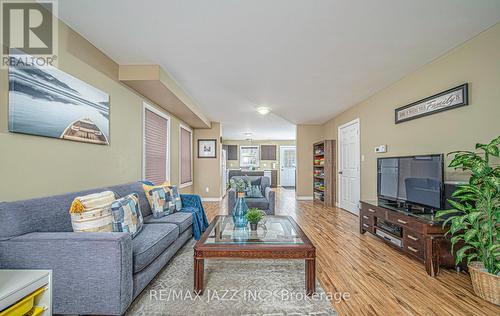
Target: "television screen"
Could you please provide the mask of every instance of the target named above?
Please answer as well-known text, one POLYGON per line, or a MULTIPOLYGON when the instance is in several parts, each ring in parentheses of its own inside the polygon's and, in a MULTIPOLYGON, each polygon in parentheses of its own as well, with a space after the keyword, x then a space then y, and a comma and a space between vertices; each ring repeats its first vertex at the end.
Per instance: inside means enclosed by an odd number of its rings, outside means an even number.
POLYGON ((386 199, 402 201, 408 202, 439 209, 442 208, 443 168, 443 155, 431 155, 427 156, 420 156, 385 158, 378 158, 378 196, 386 199))

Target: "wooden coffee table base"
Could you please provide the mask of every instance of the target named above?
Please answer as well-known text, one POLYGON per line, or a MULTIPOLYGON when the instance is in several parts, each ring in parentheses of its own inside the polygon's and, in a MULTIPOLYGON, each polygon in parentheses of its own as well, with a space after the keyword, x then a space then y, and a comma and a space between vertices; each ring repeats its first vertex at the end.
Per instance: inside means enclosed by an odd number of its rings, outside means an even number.
POLYGON ((316 254, 314 246, 309 239, 296 223, 290 216, 267 216, 268 222, 275 225, 280 224, 283 229, 282 235, 290 234, 287 239, 276 241, 268 241, 264 238, 257 242, 232 242, 232 238, 228 240, 221 236, 224 229, 223 223, 231 222, 232 218, 227 216, 218 215, 212 222, 195 245, 194 248, 194 292, 199 295, 203 295, 204 263, 204 259, 294 259, 305 260, 305 274, 306 294, 311 295, 315 293, 316 260, 316 254), (212 240, 210 242, 206 242, 210 235, 212 240), (290 240, 294 240, 297 242, 286 242, 290 240))
POLYGON ((199 295, 203 295, 204 287, 204 262, 205 258, 216 259, 233 259, 237 258, 244 259, 305 259, 305 279, 306 293, 309 297, 315 293, 316 265, 315 249, 304 251, 252 251, 217 251, 213 252, 209 251, 198 251, 195 246, 194 257, 194 292, 199 295))

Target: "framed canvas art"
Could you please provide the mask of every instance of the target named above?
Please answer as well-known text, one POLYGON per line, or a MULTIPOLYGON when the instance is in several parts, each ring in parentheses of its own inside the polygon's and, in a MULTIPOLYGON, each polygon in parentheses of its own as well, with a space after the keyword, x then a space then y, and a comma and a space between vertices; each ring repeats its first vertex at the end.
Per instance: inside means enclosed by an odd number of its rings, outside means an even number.
POLYGON ((198 158, 216 158, 217 156, 217 140, 215 139, 199 139, 198 142, 198 158))
POLYGON ((90 85, 54 67, 41 67, 32 66, 28 67, 10 67, 8 75, 9 81, 9 132, 43 136, 102 145, 109 145, 109 95, 90 85))

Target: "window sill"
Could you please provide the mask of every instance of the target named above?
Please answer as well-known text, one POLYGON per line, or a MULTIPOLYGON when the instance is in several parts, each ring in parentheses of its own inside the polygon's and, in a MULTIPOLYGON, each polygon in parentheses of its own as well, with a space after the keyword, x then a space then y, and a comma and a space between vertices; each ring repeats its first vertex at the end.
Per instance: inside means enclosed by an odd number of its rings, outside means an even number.
POLYGON ((179 187, 180 188, 182 189, 183 188, 189 187, 193 185, 193 182, 186 182, 188 183, 180 184, 179 187))

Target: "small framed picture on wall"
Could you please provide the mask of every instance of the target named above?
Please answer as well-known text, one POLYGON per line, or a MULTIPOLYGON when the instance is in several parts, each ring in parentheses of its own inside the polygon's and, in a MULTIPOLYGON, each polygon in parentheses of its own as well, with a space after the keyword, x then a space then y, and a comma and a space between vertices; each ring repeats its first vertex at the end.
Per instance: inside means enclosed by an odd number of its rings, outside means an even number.
POLYGON ((198 142, 198 158, 216 158, 217 156, 217 140, 215 139, 199 139, 198 142))

